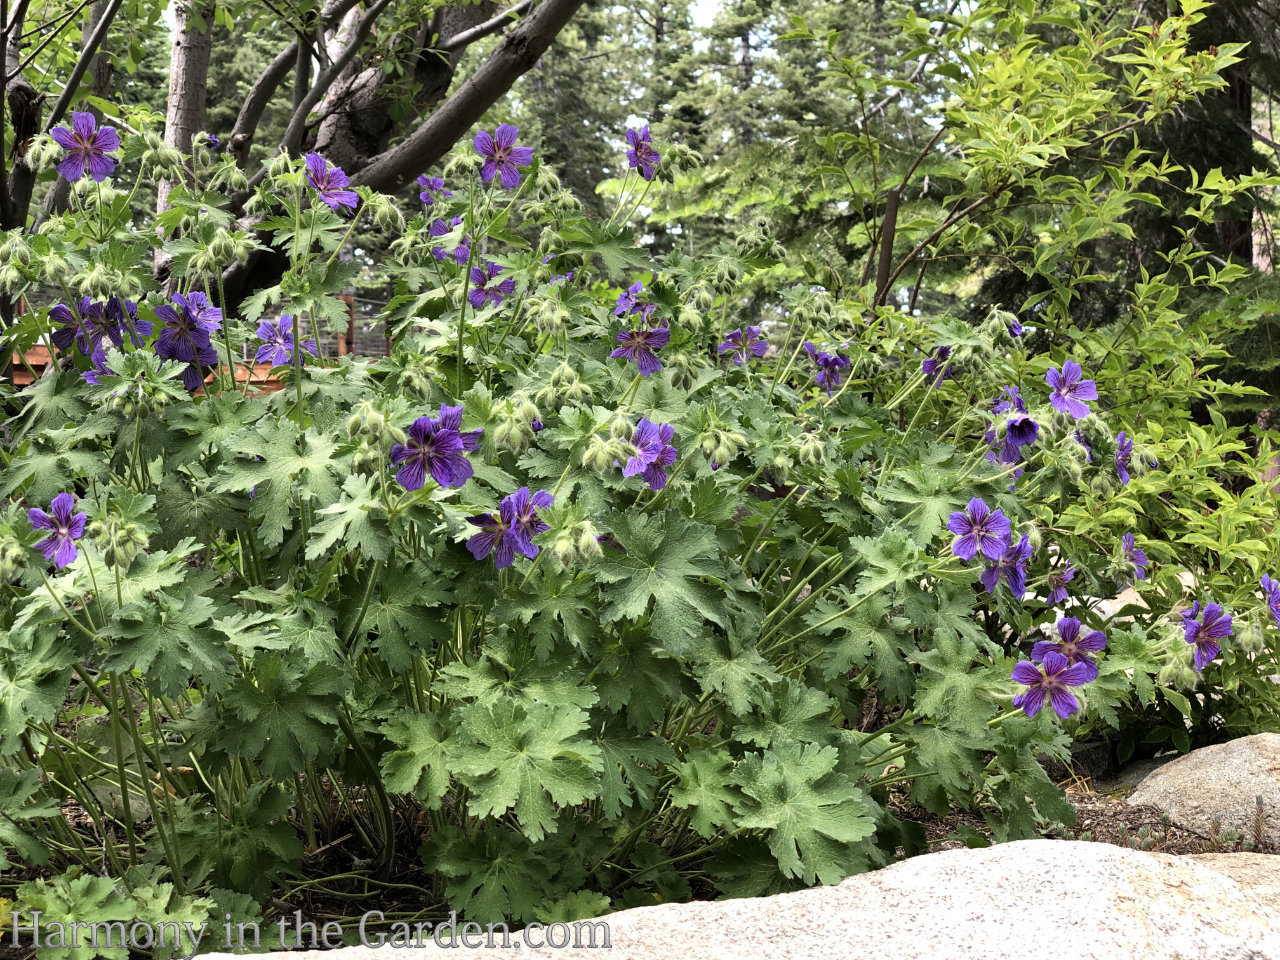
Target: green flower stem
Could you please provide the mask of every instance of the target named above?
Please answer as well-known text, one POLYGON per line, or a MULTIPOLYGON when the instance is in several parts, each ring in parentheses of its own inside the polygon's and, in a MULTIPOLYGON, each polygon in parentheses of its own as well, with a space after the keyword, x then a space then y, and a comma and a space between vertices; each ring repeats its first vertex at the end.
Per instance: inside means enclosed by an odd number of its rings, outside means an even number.
POLYGON ((338 713, 340 729, 368 774, 376 802, 371 805, 382 843, 375 849, 381 871, 385 873, 394 861, 396 844, 395 823, 389 799, 384 789, 380 771, 367 752, 355 729, 348 705, 344 703, 338 713))
POLYGON ((791 593, 787 594, 785 599, 769 612, 769 616, 764 618, 764 622, 768 623, 776 612, 788 607, 808 582, 814 578, 823 567, 840 559, 840 554, 834 553, 803 577, 796 576, 796 585, 791 587, 791 593))
MULTIPOLYGON (((138 862, 137 847, 128 779, 124 761, 123 740, 120 723, 118 717, 113 719, 111 724, 119 785, 121 796, 121 804, 128 847, 130 863, 135 866, 138 862)), ((123 698, 119 688, 122 682, 119 674, 114 674, 112 679, 113 699, 123 698)), ((144 776, 141 791, 144 796, 148 793, 146 782, 144 776)))
MULTIPOLYGON (((806 337, 802 334, 800 343, 795 350, 788 355, 788 350, 790 346, 792 336, 797 324, 793 322, 788 325, 787 335, 780 353, 788 356, 787 363, 781 372, 777 372, 771 379, 770 389, 766 399, 766 405, 770 405, 778 382, 785 382, 803 347, 806 337)), ((804 333, 808 333, 809 328, 807 326, 804 333)))
MULTIPOLYGON (((795 604, 790 611, 761 638, 762 644, 780 630, 782 626, 822 595, 830 587, 839 581, 861 561, 861 557, 855 557, 852 561, 842 568, 829 580, 820 587, 813 590, 809 596, 795 604)), ((777 646, 768 649, 772 652, 784 644, 796 641, 803 636, 841 616, 865 602, 877 594, 869 594, 860 598, 838 614, 805 629, 799 633, 783 639, 777 646)))
POLYGON ((628 224, 646 198, 654 182, 650 179, 633 206, 626 216, 619 222, 623 225, 628 224))
POLYGON ((360 608, 357 616, 350 631, 343 644, 343 649, 348 650, 363 625, 366 614, 370 603, 373 590, 383 566, 383 560, 376 560, 366 581, 360 608))
MULTIPOLYGON (((42 568, 38 570, 48 591, 69 621, 90 639, 96 639, 97 635, 96 629, 90 629, 84 626, 69 610, 54 590, 52 585, 42 568)), ((89 617, 87 606, 84 612, 89 617)), ((89 618, 91 626, 93 620, 89 618)))

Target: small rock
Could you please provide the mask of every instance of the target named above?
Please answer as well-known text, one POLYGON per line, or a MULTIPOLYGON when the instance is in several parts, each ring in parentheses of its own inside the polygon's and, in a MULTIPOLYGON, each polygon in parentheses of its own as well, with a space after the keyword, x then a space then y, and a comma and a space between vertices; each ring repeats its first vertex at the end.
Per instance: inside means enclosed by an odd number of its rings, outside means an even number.
POLYGON ((1162 766, 1147 776, 1127 799, 1128 804, 1151 806, 1168 815, 1174 824, 1207 836, 1213 836, 1215 817, 1220 831, 1231 829, 1243 837, 1254 838, 1258 819, 1257 797, 1261 797, 1262 809, 1261 833, 1263 841, 1280 845, 1280 734, 1264 733, 1198 749, 1162 766))

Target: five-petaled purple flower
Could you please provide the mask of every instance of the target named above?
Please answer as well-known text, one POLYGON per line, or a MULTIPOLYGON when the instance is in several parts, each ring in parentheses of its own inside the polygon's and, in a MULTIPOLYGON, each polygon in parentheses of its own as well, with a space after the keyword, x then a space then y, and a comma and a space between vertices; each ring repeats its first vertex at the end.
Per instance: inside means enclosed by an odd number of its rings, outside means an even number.
POLYGON ((523 487, 501 500, 498 514, 484 514, 467 518, 468 522, 481 528, 482 532, 476 534, 467 540, 467 547, 477 560, 483 559, 493 553, 496 569, 503 569, 511 566, 517 551, 530 558, 535 558, 540 551, 538 546, 532 543, 532 537, 549 529, 548 525, 538 517, 537 510, 549 508, 554 502, 553 496, 543 491, 531 494, 528 487, 523 487))
POLYGON ((474 265, 470 272, 470 280, 472 287, 468 294, 468 300, 475 309, 480 310, 488 300, 495 306, 499 305, 505 297, 510 296, 515 290, 515 280, 509 277, 494 284, 494 281, 504 268, 490 261, 486 270, 474 265))
POLYGON ((1082 380, 1082 366, 1068 359, 1063 364, 1061 371, 1050 367, 1045 376, 1046 382, 1051 387, 1050 402, 1056 410, 1067 413, 1077 420, 1089 416, 1090 410, 1084 401, 1097 399, 1098 395, 1095 380, 1082 380))
POLYGON ((49 514, 38 508, 30 508, 28 512, 29 520, 33 529, 50 531, 48 536, 35 545, 59 570, 72 563, 79 554, 74 541, 80 538, 83 534, 87 517, 85 513, 73 514, 75 499, 71 494, 63 492, 53 498, 49 514))
POLYGON ((329 167, 327 163, 319 154, 313 152, 306 155, 307 180, 316 191, 321 200, 335 212, 339 212, 340 207, 356 208, 359 198, 355 192, 349 189, 349 177, 338 167, 329 167))
POLYGON ((657 372, 662 366, 655 352, 666 346, 670 339, 669 329, 664 326, 651 329, 643 328, 619 333, 615 339, 624 345, 614 349, 610 354, 610 358, 625 358, 635 362, 640 375, 647 376, 657 372))
POLYGON ((1102 632, 1095 630, 1081 637, 1081 625, 1078 619, 1069 616, 1059 619, 1056 626, 1060 639, 1056 641, 1039 641, 1034 644, 1032 652, 1033 659, 1042 662, 1049 653, 1056 653, 1064 657, 1073 664, 1084 664, 1087 670, 1086 683, 1098 677, 1099 669, 1090 654, 1100 652, 1106 648, 1106 638, 1102 632))
POLYGON ((1135 546, 1135 540, 1132 533, 1126 533, 1122 539, 1123 552, 1125 559, 1133 564, 1135 569, 1134 575, 1137 580, 1146 579, 1146 569, 1149 564, 1148 558, 1144 550, 1135 546))
POLYGON ((666 468, 675 462, 678 450, 669 444, 674 436, 674 428, 668 424, 656 424, 643 417, 635 428, 631 442, 634 452, 623 468, 623 477, 629 477, 639 474, 649 485, 650 489, 655 491, 663 489, 666 483, 666 468))
POLYGON ((1011 543, 1011 523, 999 508, 992 511, 981 498, 972 498, 965 511, 952 512, 946 528, 957 536, 952 546, 953 554, 968 562, 980 551, 990 559, 998 559, 1006 553, 1011 543))
POLYGON ((828 398, 832 395, 833 389, 838 388, 841 382, 840 370, 850 365, 850 360, 837 354, 832 354, 818 350, 812 342, 805 341, 802 348, 817 364, 819 369, 814 379, 819 386, 824 388, 828 398))
POLYGON ((51 131, 52 138, 67 151, 67 155, 57 166, 57 172, 67 180, 74 183, 82 178, 87 170, 94 181, 101 182, 113 173, 117 161, 107 155, 119 149, 119 138, 114 127, 106 126, 99 128, 93 114, 86 112, 74 112, 71 127, 58 127, 51 131))
POLYGON ((1048 576, 1048 585, 1050 589, 1046 602, 1050 606, 1066 601, 1069 596, 1066 585, 1074 579, 1076 571, 1071 562, 1067 561, 1064 567, 1050 572, 1048 576))
POLYGON ((1078 699, 1066 688, 1082 685, 1090 680, 1088 668, 1084 663, 1070 663, 1066 657, 1059 653, 1051 651, 1045 655, 1042 668, 1028 660, 1018 663, 1012 671, 1011 679, 1018 683, 1028 685, 1028 690, 1012 699, 1014 707, 1022 709, 1028 717, 1034 717, 1042 708, 1047 697, 1056 714, 1063 720, 1079 709, 1078 699))
MULTIPOLYGON (((288 364, 292 357, 294 349, 293 316, 283 314, 275 324, 266 319, 260 322, 255 334, 263 343, 256 353, 256 363, 268 363, 277 366, 288 364)), ((316 356, 317 352, 317 343, 313 337, 303 341, 301 348, 303 352, 316 356)))
POLYGON ((655 310, 657 305, 641 299, 640 295, 643 290, 643 281, 636 281, 623 293, 619 295, 615 308, 614 315, 619 316, 639 313, 646 322, 648 318, 655 310))
POLYGON ((477 448, 482 430, 461 432, 462 406, 451 407, 441 404, 438 418, 420 417, 407 430, 406 444, 394 444, 391 451, 392 464, 403 464, 396 476, 397 481, 408 490, 416 490, 424 486, 427 471, 440 487, 461 487, 475 471, 463 453, 477 448))
POLYGON ((1210 603, 1205 606, 1201 615, 1200 602, 1196 601, 1191 610, 1182 612, 1185 641, 1195 647, 1193 657, 1196 671, 1201 672, 1206 665, 1217 657, 1221 651, 1219 642, 1231 634, 1233 617, 1225 614, 1217 603, 1210 603))
MULTIPOLYGON (((438 238, 448 235, 451 231, 463 222, 460 215, 454 217, 449 225, 442 219, 438 218, 433 221, 429 228, 429 235, 434 238, 438 238)), ((464 235, 452 254, 455 261, 459 266, 466 264, 470 258, 471 252, 471 239, 464 235)), ((442 246, 434 246, 431 251, 435 259, 441 262, 451 255, 442 246)))
POLYGON ((487 185, 497 173, 504 188, 513 189, 519 185, 521 176, 517 168, 529 165, 533 157, 533 148, 515 146, 519 128, 501 122, 492 136, 485 130, 479 131, 474 140, 474 146, 478 153, 485 158, 481 171, 481 180, 487 185))
POLYGON ((1133 440, 1127 437, 1125 431, 1120 431, 1117 436, 1117 448, 1115 456, 1115 463, 1117 471, 1123 485, 1127 485, 1130 481, 1130 475, 1128 469, 1133 449, 1133 440))
POLYGON ((922 363, 922 372, 926 377, 935 378, 935 385, 950 375, 951 368, 947 361, 951 358, 952 348, 946 344, 932 348, 929 355, 922 363))
POLYGON ((753 355, 757 357, 762 357, 767 353, 768 347, 767 341, 762 335, 761 327, 756 326, 747 326, 745 334, 741 328, 736 329, 727 335, 725 340, 718 346, 718 352, 722 354, 731 352, 734 365, 741 366, 753 355))
POLYGON ((1264 575, 1261 580, 1261 586, 1267 597, 1269 611, 1276 624, 1280 627, 1280 583, 1268 575, 1264 575))
POLYGON ((989 592, 994 593, 1002 575, 1015 600, 1021 600, 1026 592, 1026 576, 1024 564, 1030 557, 1033 551, 1029 543, 1029 535, 1023 535, 1019 543, 1010 546, 1008 550, 992 564, 988 566, 980 576, 980 580, 989 592))
POLYGON ((626 138, 630 148, 627 152, 627 157, 630 168, 639 168, 641 177, 646 181, 653 181, 657 165, 661 159, 661 154, 653 147, 649 127, 646 123, 640 130, 628 129, 626 133, 626 138))
POLYGON ((212 366, 219 359, 211 341, 211 333, 220 328, 220 321, 211 315, 201 294, 198 302, 195 294, 188 297, 176 295, 173 304, 166 303, 155 308, 155 315, 164 323, 154 347, 156 354, 163 358, 175 360, 189 364, 183 374, 183 383, 187 390, 195 390, 204 382, 201 367, 212 366))
POLYGON ((432 206, 437 198, 444 198, 453 196, 453 192, 444 188, 444 179, 425 175, 417 176, 417 182, 422 189, 419 195, 422 202, 428 206, 432 206))

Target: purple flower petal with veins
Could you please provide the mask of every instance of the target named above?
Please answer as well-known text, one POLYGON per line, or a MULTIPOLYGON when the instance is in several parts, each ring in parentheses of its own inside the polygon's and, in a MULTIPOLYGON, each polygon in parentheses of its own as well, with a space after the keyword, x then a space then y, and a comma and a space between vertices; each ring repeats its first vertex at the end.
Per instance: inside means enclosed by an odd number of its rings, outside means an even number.
POLYGON ((529 165, 534 157, 532 148, 515 146, 519 128, 501 122, 492 136, 482 129, 476 136, 474 142, 475 149, 485 159, 481 169, 481 181, 490 184, 496 173, 505 189, 513 189, 519 185, 521 176, 517 168, 529 165))
POLYGON ((1053 407, 1078 419, 1088 416, 1090 411, 1085 401, 1098 399, 1095 380, 1082 380, 1082 367, 1069 359, 1063 363, 1061 371, 1052 368, 1048 370, 1045 376, 1046 382, 1052 389, 1050 400, 1053 407))
POLYGON ((74 561, 79 554, 75 543, 83 534, 87 516, 84 512, 73 514, 75 499, 71 494, 63 492, 54 497, 48 513, 38 508, 30 508, 27 513, 33 530, 50 530, 49 535, 35 545, 53 563, 57 569, 62 569, 74 561))
POLYGON ((119 139, 114 127, 108 126, 98 127, 93 113, 77 112, 72 114, 72 127, 58 127, 51 131, 52 138, 67 151, 67 155, 57 166, 57 172, 67 180, 74 183, 82 178, 86 171, 97 182, 103 181, 114 172, 117 161, 106 155, 119 149, 119 139))
POLYGON ((965 511, 952 512, 946 528, 957 536, 952 546, 953 554, 968 562, 980 551, 990 559, 998 559, 1006 553, 1011 544, 1011 525, 1009 519, 999 509, 992 511, 981 498, 972 498, 965 511))

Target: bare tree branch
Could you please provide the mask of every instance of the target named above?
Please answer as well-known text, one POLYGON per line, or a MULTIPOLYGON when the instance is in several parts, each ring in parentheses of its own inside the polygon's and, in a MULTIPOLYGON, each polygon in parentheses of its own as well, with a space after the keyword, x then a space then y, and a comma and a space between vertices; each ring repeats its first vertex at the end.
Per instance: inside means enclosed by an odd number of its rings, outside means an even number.
MULTIPOLYGON (((315 85, 297 106, 281 140, 281 148, 290 153, 296 153, 305 132, 306 122, 312 108, 318 104, 349 62, 355 57, 378 17, 392 0, 378 0, 369 9, 352 35, 351 40, 342 52, 323 73, 318 76, 315 85)), ((255 181, 260 181, 260 177, 255 177, 255 181)))
POLYGON ((379 155, 352 177, 352 181, 383 192, 394 192, 412 180, 418 172, 440 159, 495 102, 510 89, 517 79, 534 65, 585 0, 542 0, 530 15, 509 32, 487 60, 475 73, 404 141, 379 155))
MULTIPOLYGON (((248 159, 248 151, 261 118, 269 102, 295 62, 299 44, 295 41, 273 59, 251 88, 241 108, 228 141, 228 147, 244 166, 248 159)), ((360 0, 340 0, 330 5, 323 13, 317 29, 343 18, 360 0)))
POLYGON ((110 5, 99 21, 93 33, 83 49, 59 99, 56 103, 45 125, 46 132, 51 129, 60 121, 73 100, 82 79, 98 49, 102 43, 116 15, 123 4, 123 0, 111 0, 110 5))
POLYGON ((532 4, 532 0, 521 0, 521 2, 487 21, 453 36, 436 46, 434 50, 441 53, 453 53, 499 30, 513 18, 523 15, 532 4))

